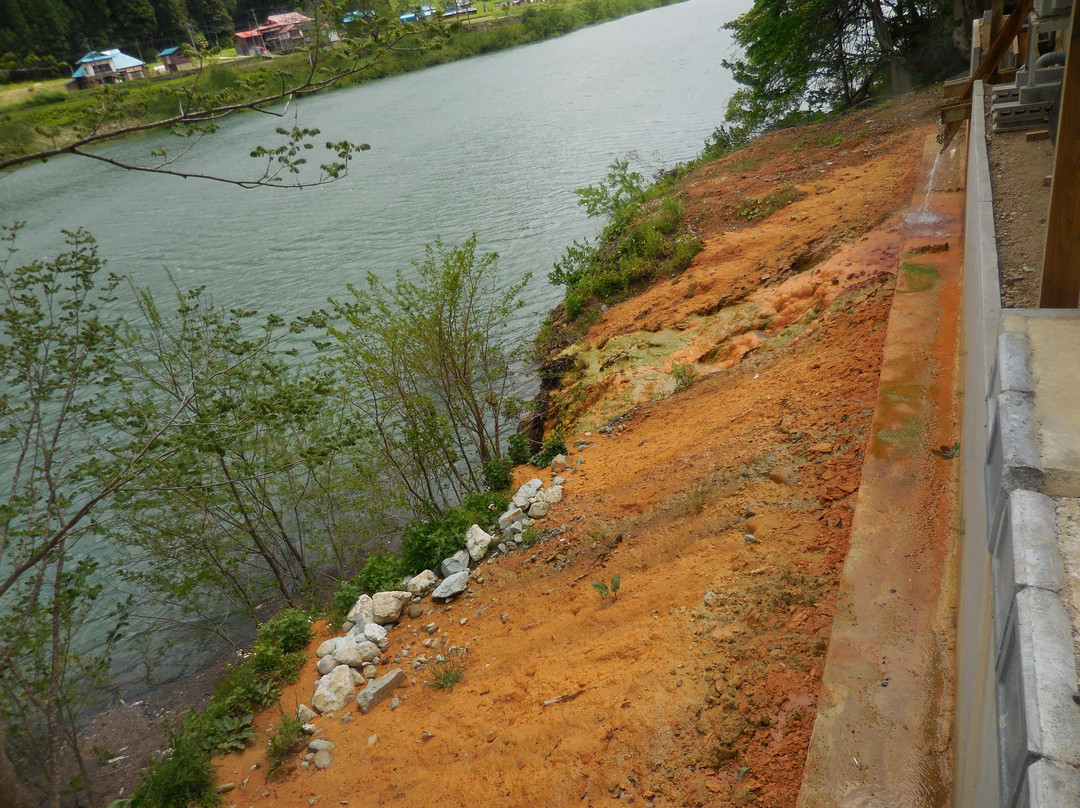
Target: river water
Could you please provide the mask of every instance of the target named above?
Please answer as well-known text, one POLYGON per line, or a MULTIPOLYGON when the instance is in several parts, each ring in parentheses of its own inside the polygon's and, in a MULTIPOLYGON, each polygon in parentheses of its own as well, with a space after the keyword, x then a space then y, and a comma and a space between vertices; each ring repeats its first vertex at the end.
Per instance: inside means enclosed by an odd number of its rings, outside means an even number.
MULTIPOLYGON (((85 158, 62 158, 0 177, 0 224, 27 221, 19 239, 21 262, 54 255, 64 246, 60 229, 87 228, 97 239, 110 268, 161 294, 168 293, 170 272, 182 289, 206 284, 217 303, 292 317, 320 307, 371 271, 387 279, 423 256, 423 246, 438 237, 455 244, 476 232, 480 250, 500 253, 499 268, 508 285, 532 271, 527 306, 516 313, 510 338, 528 339, 562 292, 547 283, 546 274, 568 244, 599 230, 578 206, 572 189, 600 181, 612 160, 634 153, 633 167, 645 176, 694 157, 722 118, 735 84, 720 62, 733 51, 723 24, 749 9, 752 0, 692 0, 581 30, 556 39, 337 91, 294 104, 284 122, 253 113, 227 121, 221 131, 198 144, 179 165, 214 175, 257 177, 260 168, 247 155, 255 144, 272 144, 275 125, 319 127, 323 139, 369 142, 372 149, 356 158, 346 179, 306 190, 243 189, 212 182, 161 177, 115 169, 85 158)), ((185 143, 162 135, 110 146, 107 152, 138 160, 160 146, 178 151, 185 143)))

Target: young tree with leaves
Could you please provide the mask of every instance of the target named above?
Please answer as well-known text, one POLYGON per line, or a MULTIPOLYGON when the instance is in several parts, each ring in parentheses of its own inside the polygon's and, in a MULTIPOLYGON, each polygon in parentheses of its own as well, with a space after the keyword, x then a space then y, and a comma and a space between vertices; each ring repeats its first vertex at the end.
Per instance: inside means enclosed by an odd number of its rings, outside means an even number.
POLYGON ((428 247, 424 261, 416 265, 417 282, 400 273, 391 287, 369 273, 366 288, 350 287, 351 299, 332 302, 338 320, 328 327, 339 355, 339 368, 355 407, 370 424, 383 459, 416 510, 441 509, 459 502, 465 492, 482 489, 482 466, 501 454, 500 445, 508 425, 520 413, 520 402, 513 392, 512 355, 503 342, 510 314, 525 304, 518 298, 529 277, 503 291, 497 287, 496 253, 478 255, 475 235, 459 246, 446 246, 440 241, 428 247))

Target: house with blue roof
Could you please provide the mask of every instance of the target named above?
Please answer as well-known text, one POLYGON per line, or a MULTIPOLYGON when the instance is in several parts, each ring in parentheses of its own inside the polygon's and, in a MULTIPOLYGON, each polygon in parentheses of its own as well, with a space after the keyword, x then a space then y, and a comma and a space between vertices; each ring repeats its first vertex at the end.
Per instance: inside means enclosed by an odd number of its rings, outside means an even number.
POLYGON ((180 46, 173 46, 160 51, 158 55, 162 63, 168 72, 176 73, 182 71, 195 69, 196 66, 192 59, 185 54, 180 46))
POLYGON ((141 60, 123 53, 116 48, 103 51, 91 51, 76 62, 76 67, 71 81, 66 85, 69 90, 89 89, 104 84, 111 84, 137 78, 147 78, 149 74, 145 63, 141 60))

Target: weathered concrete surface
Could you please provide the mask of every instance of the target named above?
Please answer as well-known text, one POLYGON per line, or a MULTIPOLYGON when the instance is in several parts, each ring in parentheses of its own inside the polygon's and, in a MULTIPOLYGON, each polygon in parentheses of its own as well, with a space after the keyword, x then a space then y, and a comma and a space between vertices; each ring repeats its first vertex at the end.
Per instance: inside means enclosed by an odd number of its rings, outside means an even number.
MULTIPOLYGON (((932 195, 935 222, 924 216, 905 226, 906 248, 898 270, 896 294, 889 322, 878 398, 824 674, 822 693, 798 805, 802 808, 852 807, 927 808, 951 804, 951 731, 953 688, 953 628, 958 462, 930 451, 952 446, 958 438, 959 309, 961 286, 960 214, 962 203, 964 148, 956 145, 940 165, 934 186, 951 190, 932 195)), ((928 172, 937 145, 930 139, 924 159, 928 172)), ((913 210, 923 202, 921 193, 913 202, 913 210)))
POLYGON ((1037 394, 1034 399, 1044 480, 1042 492, 1050 496, 1080 497, 1080 312, 1074 309, 1066 311, 1051 310, 1005 316, 1005 332, 1023 331, 1028 338, 1031 354, 1031 369, 1037 394))

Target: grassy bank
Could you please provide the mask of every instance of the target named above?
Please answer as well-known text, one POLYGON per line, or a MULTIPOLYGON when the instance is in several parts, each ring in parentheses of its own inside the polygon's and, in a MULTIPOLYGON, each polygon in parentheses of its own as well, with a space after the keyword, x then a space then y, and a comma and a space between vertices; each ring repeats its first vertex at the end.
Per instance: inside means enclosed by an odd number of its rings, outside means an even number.
MULTIPOLYGON (((179 95, 191 89, 196 74, 152 78, 94 91, 67 92, 60 81, 9 89, 0 100, 0 158, 22 155, 70 143, 97 126, 118 128, 161 120, 176 114, 179 95)), ((465 23, 450 23, 444 43, 427 50, 397 50, 384 53, 365 71, 339 80, 338 88, 547 39, 590 25, 665 5, 680 0, 570 0, 566 2, 505 8, 465 23)), ((307 54, 297 52, 268 62, 258 59, 209 61, 197 79, 203 94, 228 93, 229 104, 262 97, 270 88, 302 83, 308 71, 307 54)), ((329 68, 316 79, 329 78, 329 68)))

